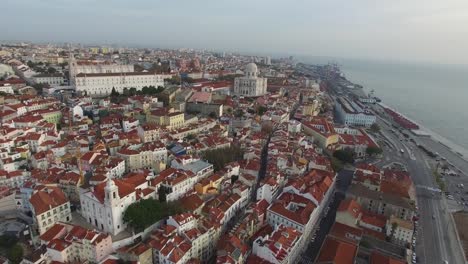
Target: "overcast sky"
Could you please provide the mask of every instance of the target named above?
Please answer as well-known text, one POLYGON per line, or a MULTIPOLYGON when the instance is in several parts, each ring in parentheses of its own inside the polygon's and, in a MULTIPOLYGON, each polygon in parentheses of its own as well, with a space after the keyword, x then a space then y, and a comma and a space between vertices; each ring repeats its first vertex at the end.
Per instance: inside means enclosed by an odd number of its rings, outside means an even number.
POLYGON ((167 0, 163 1, 155 0, 5 0, 0 4, 2 11, 0 17, 0 40, 14 40, 47 41, 135 45, 154 47, 183 47, 246 52, 258 52, 276 54, 283 53, 322 56, 423 61, 446 63, 468 64, 468 0, 268 0, 167 0))

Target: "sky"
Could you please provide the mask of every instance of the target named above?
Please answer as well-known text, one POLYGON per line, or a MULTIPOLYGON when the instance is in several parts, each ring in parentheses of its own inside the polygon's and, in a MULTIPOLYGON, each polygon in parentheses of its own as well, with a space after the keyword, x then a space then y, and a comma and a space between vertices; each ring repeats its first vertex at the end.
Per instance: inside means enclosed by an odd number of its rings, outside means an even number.
POLYGON ((275 55, 282 54, 387 60, 418 61, 451 64, 468 64, 468 1, 464 0, 307 0, 168 0, 164 1, 154 0, 3 0, 1 4, 2 14, 0 18, 0 40, 17 40, 39 42, 75 42, 88 44, 117 44, 125 46, 140 46, 166 48, 190 48, 268 54, 275 55))

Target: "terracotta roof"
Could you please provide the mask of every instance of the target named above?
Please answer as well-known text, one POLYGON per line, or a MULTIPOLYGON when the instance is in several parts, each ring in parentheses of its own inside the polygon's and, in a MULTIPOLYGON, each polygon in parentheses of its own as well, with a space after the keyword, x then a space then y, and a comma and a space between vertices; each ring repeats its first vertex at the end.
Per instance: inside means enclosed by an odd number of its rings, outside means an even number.
POLYGON ((68 202, 68 200, 62 190, 56 187, 47 187, 43 189, 34 193, 30 198, 30 202, 34 209, 35 215, 39 215, 50 210, 68 202))
POLYGON ((373 251, 370 257, 370 259, 369 263, 372 264, 406 264, 406 261, 400 260, 387 256, 384 255, 377 251, 373 251))
POLYGON ((332 228, 329 233, 329 236, 333 237, 350 242, 351 243, 356 244, 360 241, 361 237, 362 239, 363 231, 359 228, 352 227, 338 222, 335 222, 332 227, 332 228))
MULTIPOLYGON (((114 182, 118 189, 118 193, 120 198, 122 198, 134 192, 135 192, 135 188, 136 186, 123 180, 115 179, 109 179, 114 182)), ((94 191, 93 193, 98 200, 102 203, 104 202, 105 194, 105 193, 104 189, 107 183, 107 181, 99 184, 95 186, 94 191)))
POLYGON ((383 229, 385 227, 387 220, 385 216, 374 214, 367 211, 364 211, 362 214, 361 219, 360 221, 373 226, 378 227, 383 229))
POLYGON ((341 201, 340 205, 338 209, 338 212, 346 212, 346 211, 350 214, 355 218, 358 218, 362 210, 362 209, 359 203, 357 203, 354 199, 348 198, 342 201, 341 201))
POLYGON ((58 238, 59 234, 65 231, 66 229, 67 228, 63 225, 58 223, 52 227, 40 236, 40 239, 44 241, 49 242, 54 239, 58 238))
POLYGON ((312 213, 316 206, 313 202, 299 195, 292 193, 284 193, 272 204, 271 204, 268 210, 273 212, 283 217, 293 221, 299 224, 304 225, 309 221, 312 213))
POLYGON ((347 264, 353 264, 355 256, 356 256, 357 246, 347 242, 330 237, 327 237, 321 248, 320 253, 315 263, 319 264, 322 263, 347 264))

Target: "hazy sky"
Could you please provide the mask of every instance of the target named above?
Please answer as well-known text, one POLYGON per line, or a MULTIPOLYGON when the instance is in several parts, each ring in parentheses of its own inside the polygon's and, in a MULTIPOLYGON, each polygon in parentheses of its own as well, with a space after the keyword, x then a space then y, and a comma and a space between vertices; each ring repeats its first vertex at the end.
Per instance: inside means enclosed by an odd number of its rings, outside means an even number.
POLYGON ((63 42, 135 44, 152 47, 187 47, 246 52, 282 53, 325 56, 425 61, 468 64, 468 0, 462 0, 257 0, 239 0, 235 1, 221 0, 74 0, 3 0, 0 5, 2 12, 0 16, 0 40, 58 41, 63 42))

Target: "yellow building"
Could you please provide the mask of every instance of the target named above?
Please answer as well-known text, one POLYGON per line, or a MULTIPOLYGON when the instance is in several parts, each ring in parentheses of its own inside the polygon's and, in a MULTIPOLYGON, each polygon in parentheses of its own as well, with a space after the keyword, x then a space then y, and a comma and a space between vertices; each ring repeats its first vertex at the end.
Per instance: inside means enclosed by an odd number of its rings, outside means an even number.
POLYGON ((312 116, 317 116, 319 112, 320 107, 318 101, 316 100, 312 101, 314 102, 304 104, 302 113, 303 115, 312 116))
POLYGON ((304 133, 310 136, 312 136, 319 146, 324 149, 331 149, 338 145, 339 141, 339 135, 335 131, 333 125, 324 118, 315 118, 311 121, 302 121, 302 125, 304 133))
POLYGON ((219 185, 220 185, 222 181, 222 177, 218 174, 214 174, 204 179, 196 184, 195 187, 196 192, 201 195, 210 194, 215 194, 217 193, 219 189, 219 185))
POLYGON ((90 52, 94 54, 98 54, 100 49, 99 47, 90 47, 90 52))
POLYGON ((183 112, 174 112, 170 113, 164 110, 155 110, 147 114, 147 122, 151 124, 154 124, 167 127, 167 128, 172 129, 182 127, 185 123, 185 116, 183 112))
POLYGON ((164 125, 165 125, 171 128, 177 128, 183 126, 185 121, 185 116, 183 112, 173 112, 175 113, 171 113, 166 116, 165 117, 165 121, 164 125))

